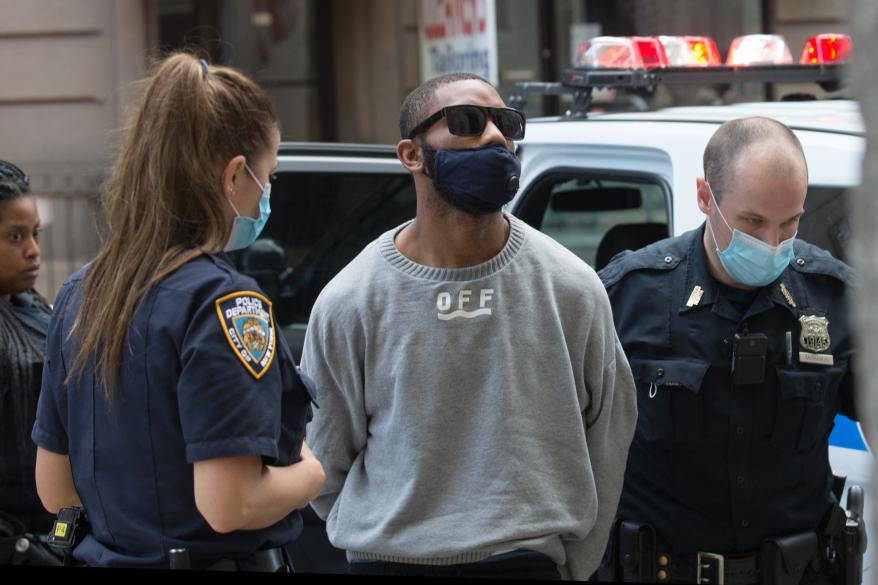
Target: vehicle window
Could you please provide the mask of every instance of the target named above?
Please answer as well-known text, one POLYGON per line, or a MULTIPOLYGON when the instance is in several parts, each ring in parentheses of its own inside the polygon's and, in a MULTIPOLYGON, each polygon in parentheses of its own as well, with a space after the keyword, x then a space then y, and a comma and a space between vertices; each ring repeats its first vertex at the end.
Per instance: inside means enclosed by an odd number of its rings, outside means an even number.
MULTIPOLYGON (((327 283, 369 243, 382 233, 414 217, 416 200, 413 182, 409 174, 340 173, 336 172, 306 173, 280 172, 272 184, 271 216, 259 239, 248 249, 232 254, 232 259, 243 273, 253 276, 272 301, 277 321, 281 326, 306 325, 315 299, 327 283)), ((294 354, 298 357, 298 343, 293 343, 294 354)))
POLYGON ((836 257, 842 260, 846 258, 845 252, 850 233, 850 227, 848 205, 848 192, 845 188, 831 187, 809 186, 808 192, 805 203, 805 213, 800 221, 798 237, 826 250, 836 257))
POLYGON ((518 215, 533 226, 555 239, 597 270, 601 268, 617 253, 626 249, 636 249, 668 236, 668 200, 665 189, 658 182, 644 179, 565 175, 544 178, 531 191, 519 209, 518 215))

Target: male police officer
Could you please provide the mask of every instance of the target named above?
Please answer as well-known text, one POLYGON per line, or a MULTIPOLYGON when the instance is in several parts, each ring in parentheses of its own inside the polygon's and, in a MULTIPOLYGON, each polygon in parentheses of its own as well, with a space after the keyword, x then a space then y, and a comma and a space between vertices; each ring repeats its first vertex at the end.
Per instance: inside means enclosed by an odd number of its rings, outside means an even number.
POLYGON ((838 519, 826 441, 837 413, 853 414, 850 336, 845 291, 853 270, 820 249, 795 238, 807 191, 807 166, 800 142, 784 124, 763 117, 728 121, 715 132, 704 153, 704 178, 697 178, 697 202, 707 221, 700 228, 617 257, 599 274, 609 293, 619 337, 629 358, 638 388, 639 418, 628 461, 614 545, 618 579, 730 583, 822 581, 834 569, 825 550, 838 519))
POLYGON ((326 520, 331 543, 346 550, 354 573, 399 575, 587 578, 599 563, 615 513, 627 451, 636 421, 634 382, 614 329, 610 305, 595 272, 561 245, 501 210, 515 192, 520 168, 512 143, 524 136, 524 115, 506 107, 491 83, 470 74, 450 74, 430 80, 412 92, 402 105, 398 157, 414 177, 418 200, 416 219, 380 236, 330 282, 316 301, 309 324, 301 365, 318 385, 320 407, 309 430, 309 442, 327 470, 325 488, 312 507, 326 520))

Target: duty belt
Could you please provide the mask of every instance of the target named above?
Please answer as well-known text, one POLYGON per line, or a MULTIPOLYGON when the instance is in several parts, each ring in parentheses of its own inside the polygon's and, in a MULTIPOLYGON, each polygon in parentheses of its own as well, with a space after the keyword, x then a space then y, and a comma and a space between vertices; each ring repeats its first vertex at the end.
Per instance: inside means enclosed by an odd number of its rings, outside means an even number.
POLYGON ((292 572, 292 564, 285 550, 281 547, 274 548, 258 551, 243 559, 222 559, 207 568, 207 570, 232 571, 271 572, 292 572))
POLYGON ((667 580, 712 585, 750 585, 759 583, 759 553, 726 555, 701 551, 693 555, 688 555, 671 559, 671 563, 666 567, 658 567, 667 573, 667 580))

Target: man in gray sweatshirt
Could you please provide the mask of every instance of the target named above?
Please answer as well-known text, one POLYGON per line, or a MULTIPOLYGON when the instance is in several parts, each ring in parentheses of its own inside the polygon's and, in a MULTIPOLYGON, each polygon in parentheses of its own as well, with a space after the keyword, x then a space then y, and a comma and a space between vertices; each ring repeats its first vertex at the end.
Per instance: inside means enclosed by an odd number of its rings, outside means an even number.
POLYGON ((319 407, 309 428, 308 442, 327 473, 324 491, 311 505, 326 522, 330 542, 345 550, 354 573, 444 576, 494 576, 587 579, 599 564, 615 514, 636 417, 634 381, 615 332, 608 297, 593 270, 561 245, 501 210, 517 190, 520 167, 512 142, 524 138, 524 115, 506 107, 491 83, 471 74, 451 74, 430 80, 412 92, 402 106, 397 155, 413 176, 417 193, 417 218, 384 234, 368 246, 326 286, 313 308, 301 365, 317 385, 319 407))

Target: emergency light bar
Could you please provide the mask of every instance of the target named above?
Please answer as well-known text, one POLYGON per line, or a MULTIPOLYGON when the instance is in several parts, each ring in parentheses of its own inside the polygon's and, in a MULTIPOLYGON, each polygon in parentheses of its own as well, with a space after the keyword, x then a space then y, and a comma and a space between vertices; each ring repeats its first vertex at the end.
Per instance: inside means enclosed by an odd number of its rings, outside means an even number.
POLYGON ((568 115, 575 118, 584 118, 591 103, 593 89, 623 89, 652 91, 659 85, 703 85, 753 82, 766 83, 816 83, 828 91, 836 90, 842 84, 845 65, 838 63, 819 65, 805 65, 799 64, 738 67, 730 66, 691 67, 637 68, 611 69, 607 68, 579 68, 562 71, 560 83, 532 82, 517 83, 513 95, 507 100, 511 108, 523 109, 529 95, 574 95, 574 103, 568 115))
POLYGON ((851 38, 844 35, 829 33, 813 36, 805 43, 798 66, 794 63, 788 46, 782 36, 761 34, 740 36, 732 41, 724 67, 714 40, 706 36, 596 37, 581 45, 574 69, 563 71, 560 83, 531 82, 517 83, 515 93, 509 98, 509 106, 522 109, 529 95, 574 95, 574 104, 568 116, 578 118, 586 116, 595 89, 612 88, 651 91, 658 85, 701 85, 755 82, 762 83, 794 83, 815 82, 827 91, 836 91, 842 83, 842 63, 848 60, 852 49, 851 38))
POLYGON ((560 83, 572 87, 585 89, 596 88, 618 88, 651 89, 658 85, 693 85, 724 84, 744 82, 772 83, 776 82, 797 83, 814 82, 820 84, 838 84, 841 80, 841 65, 835 64, 814 66, 810 65, 793 64, 789 65, 766 65, 742 67, 726 66, 718 66, 695 69, 684 67, 671 67, 659 69, 574 69, 562 71, 560 83))
MULTIPOLYGON (((630 37, 600 36, 581 44, 575 63, 575 67, 619 69, 651 69, 669 67, 693 67, 697 68, 721 66, 722 62, 715 40, 706 36, 634 36, 630 37)), ((731 43, 725 63, 728 66, 780 65, 793 64, 793 59, 789 48, 782 35, 752 34, 737 37, 731 43)), ((846 61, 851 51, 851 39, 845 35, 829 33, 813 36, 805 43, 799 63, 812 65, 846 61)))

